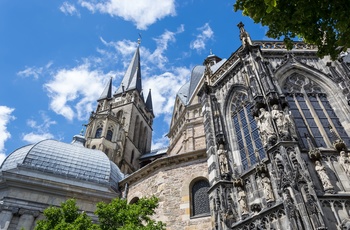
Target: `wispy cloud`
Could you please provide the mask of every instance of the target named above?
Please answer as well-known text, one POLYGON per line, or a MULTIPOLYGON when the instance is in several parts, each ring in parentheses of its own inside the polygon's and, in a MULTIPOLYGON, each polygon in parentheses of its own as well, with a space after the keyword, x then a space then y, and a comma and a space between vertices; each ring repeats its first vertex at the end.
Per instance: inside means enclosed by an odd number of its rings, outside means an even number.
POLYGON ((30 143, 35 143, 45 139, 50 139, 54 138, 54 135, 49 132, 49 130, 50 126, 56 124, 56 121, 52 121, 46 114, 45 112, 41 111, 40 110, 41 120, 43 120, 39 123, 32 119, 27 120, 27 124, 30 128, 34 129, 34 131, 29 133, 24 134, 23 132, 22 137, 22 139, 27 142, 30 143))
POLYGON ((170 71, 158 75, 154 75, 150 77, 145 79, 144 84, 144 89, 152 89, 153 110, 156 116, 163 115, 170 115, 172 112, 176 93, 178 92, 179 88, 187 82, 190 75, 190 69, 183 67, 176 67, 170 71))
POLYGON ((64 13, 66 15, 71 15, 69 16, 78 15, 76 16, 80 17, 80 13, 79 12, 75 6, 75 5, 68 2, 63 2, 63 4, 59 7, 60 11, 64 13))
POLYGON ((81 64, 83 65, 68 69, 60 69, 54 74, 52 79, 47 83, 44 86, 51 100, 50 107, 54 112, 63 116, 68 120, 72 120, 75 118, 82 120, 87 119, 91 111, 94 110, 93 104, 102 92, 108 79, 114 75, 112 72, 105 74, 98 70, 91 70, 89 64, 81 64))
MULTIPOLYGON (((106 61, 90 63, 97 57, 90 57, 85 59, 83 64, 70 68, 63 68, 58 70, 52 75, 52 79, 44 85, 50 99, 50 107, 54 112, 63 116, 69 120, 77 119, 82 120, 88 119, 90 112, 95 109, 96 102, 103 90, 107 81, 111 76, 117 79, 121 79, 125 72, 138 45, 136 41, 125 40, 117 41, 107 41, 101 37, 100 39, 104 47, 98 49, 102 58, 116 58, 118 55, 118 63, 122 63, 122 67, 113 72, 106 73, 97 65, 101 65, 106 61), (110 48, 114 49, 111 52, 110 48)), ((153 51, 141 46, 140 47, 144 95, 145 93, 145 99, 150 88, 152 90, 153 108, 156 116, 165 116, 164 120, 169 123, 176 94, 180 87, 188 81, 191 73, 191 69, 184 67, 175 67, 169 64, 165 53, 170 42, 176 42, 176 35, 184 31, 183 24, 175 31, 164 31, 164 33, 154 39, 156 43, 156 47, 153 51)))
POLYGON ((43 67, 35 67, 37 66, 29 67, 25 67, 25 69, 21 71, 17 72, 18 77, 19 76, 26 77, 33 77, 34 79, 38 79, 41 75, 45 73, 45 71, 49 69, 52 65, 53 63, 54 62, 50 61, 43 67))
POLYGON ((7 139, 9 139, 11 136, 7 129, 7 126, 10 121, 15 119, 16 118, 12 115, 11 115, 14 110, 14 108, 12 108, 5 106, 0 106, 0 164, 2 163, 6 156, 5 153, 5 149, 4 145, 7 139))
POLYGON ((197 35, 195 40, 191 42, 190 47, 190 48, 195 50, 200 53, 200 52, 206 48, 206 43, 208 40, 213 38, 214 34, 214 33, 208 23, 205 24, 205 25, 199 28, 196 29, 201 33, 197 35))
POLYGON ((162 137, 155 140, 152 140, 152 149, 160 149, 165 147, 169 145, 169 141, 168 136, 167 138, 165 133, 162 137))
POLYGON ((86 8, 93 13, 97 12, 109 14, 113 17, 120 17, 127 21, 130 21, 134 23, 138 29, 145 30, 149 26, 156 22, 156 21, 168 16, 176 16, 175 4, 175 0, 141 0, 143 1, 135 0, 130 0, 126 1, 122 0, 109 0, 101 2, 97 2, 92 0, 79 0, 81 6, 86 8))
POLYGON ((154 39, 156 41, 157 47, 153 53, 147 56, 148 61, 158 66, 158 68, 163 69, 166 62, 167 63, 168 62, 168 58, 163 53, 167 50, 169 42, 175 42, 176 40, 175 35, 184 32, 184 25, 181 25, 177 30, 176 32, 172 32, 167 30, 160 36, 159 37, 154 39))

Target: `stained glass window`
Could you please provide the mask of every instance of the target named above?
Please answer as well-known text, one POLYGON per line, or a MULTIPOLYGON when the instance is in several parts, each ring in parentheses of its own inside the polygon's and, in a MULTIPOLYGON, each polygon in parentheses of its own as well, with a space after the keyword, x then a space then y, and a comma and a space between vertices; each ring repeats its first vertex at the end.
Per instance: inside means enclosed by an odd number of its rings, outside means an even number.
POLYGON ((316 147, 332 147, 330 145, 334 140, 333 134, 330 132, 330 126, 340 138, 348 145, 350 144, 350 140, 339 120, 329 102, 326 95, 316 83, 302 75, 296 73, 287 78, 284 90, 287 96, 287 100, 289 104, 290 110, 294 118, 296 127, 300 138, 299 142, 302 148, 308 148, 308 146, 305 134, 311 137, 316 145, 316 147))
POLYGON ((243 92, 238 92, 233 96, 233 100, 231 106, 232 118, 236 139, 240 153, 241 160, 244 171, 248 169, 252 166, 259 162, 255 154, 257 153, 259 154, 259 158, 262 159, 266 157, 266 155, 261 141, 256 122, 253 116, 252 116, 249 103, 247 103, 248 98, 243 92))
POLYGON ((98 128, 96 131, 95 138, 100 138, 102 134, 102 128, 98 128))

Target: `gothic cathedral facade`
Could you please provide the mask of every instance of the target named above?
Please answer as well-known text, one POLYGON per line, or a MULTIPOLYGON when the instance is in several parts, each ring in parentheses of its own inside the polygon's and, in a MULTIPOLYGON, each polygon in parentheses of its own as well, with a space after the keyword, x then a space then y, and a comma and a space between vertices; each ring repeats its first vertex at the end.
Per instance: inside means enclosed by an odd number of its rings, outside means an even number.
POLYGON ((118 184, 129 202, 136 202, 139 197, 155 195, 159 198, 159 206, 154 217, 167 223, 167 229, 213 229, 217 230, 238 229, 350 229, 350 156, 348 152, 350 147, 350 68, 345 54, 338 61, 316 57, 317 47, 296 41, 292 50, 287 50, 282 42, 253 41, 241 22, 239 26, 242 46, 226 60, 210 53, 203 65, 195 66, 188 83, 181 87, 176 97, 172 119, 168 135, 171 144, 166 149, 151 151, 152 124, 154 116, 150 91, 146 100, 142 93, 139 47, 135 54, 120 86, 113 95, 111 80, 99 100, 97 108, 91 115, 86 131, 86 147, 99 149, 106 153, 110 159, 118 165, 122 172, 129 175, 118 184))

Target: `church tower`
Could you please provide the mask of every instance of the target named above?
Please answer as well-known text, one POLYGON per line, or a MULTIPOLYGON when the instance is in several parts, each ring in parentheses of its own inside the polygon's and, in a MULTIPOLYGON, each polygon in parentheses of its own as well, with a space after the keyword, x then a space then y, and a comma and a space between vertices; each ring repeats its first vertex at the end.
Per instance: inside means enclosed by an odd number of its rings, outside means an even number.
POLYGON ((101 150, 106 153, 111 160, 119 166, 123 173, 130 174, 141 167, 138 160, 141 155, 150 151, 151 146, 152 126, 154 116, 152 102, 151 92, 150 90, 146 100, 144 100, 142 89, 139 46, 138 46, 128 68, 120 85, 116 91, 112 96, 112 80, 111 78, 106 87, 97 102, 98 102, 96 110, 92 112, 86 130, 86 147, 101 150))

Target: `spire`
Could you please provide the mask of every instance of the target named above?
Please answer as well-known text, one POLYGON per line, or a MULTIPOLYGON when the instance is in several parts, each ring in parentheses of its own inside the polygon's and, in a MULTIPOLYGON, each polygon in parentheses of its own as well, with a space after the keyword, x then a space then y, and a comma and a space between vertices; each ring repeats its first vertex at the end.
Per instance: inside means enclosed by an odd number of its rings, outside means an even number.
POLYGON ((112 77, 111 77, 108 84, 106 86, 103 92, 98 100, 98 101, 100 100, 112 98, 112 77))
POLYGON ((146 108, 153 113, 153 106, 152 102, 151 89, 149 89, 149 93, 146 100, 146 108))
POLYGON ((125 91, 133 90, 134 89, 138 90, 140 94, 142 90, 141 77, 140 58, 139 49, 139 45, 138 45, 134 55, 126 72, 122 81, 121 85, 116 92, 116 94, 119 94, 124 92, 125 91), (124 86, 124 90, 123 92, 123 88, 124 86))

